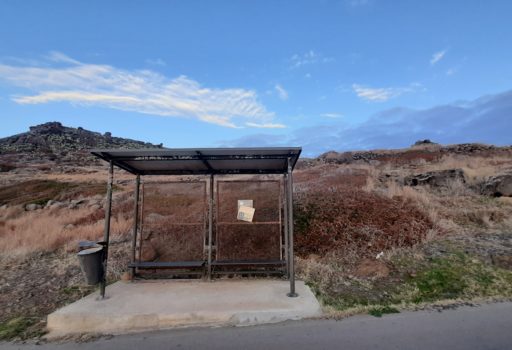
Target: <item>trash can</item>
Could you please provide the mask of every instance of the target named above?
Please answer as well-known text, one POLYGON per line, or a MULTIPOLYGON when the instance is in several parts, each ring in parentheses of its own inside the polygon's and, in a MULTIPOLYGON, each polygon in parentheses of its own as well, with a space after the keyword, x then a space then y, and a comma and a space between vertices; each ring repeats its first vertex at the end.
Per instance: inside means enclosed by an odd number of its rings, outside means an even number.
POLYGON ((91 248, 97 247, 98 245, 97 243, 92 241, 86 240, 82 241, 79 241, 78 244, 78 251, 80 251, 91 248))
POLYGON ((81 269, 86 279, 86 281, 89 285, 93 285, 97 284, 102 281, 103 273, 103 246, 97 246, 95 247, 82 250, 78 253, 78 257, 81 269))

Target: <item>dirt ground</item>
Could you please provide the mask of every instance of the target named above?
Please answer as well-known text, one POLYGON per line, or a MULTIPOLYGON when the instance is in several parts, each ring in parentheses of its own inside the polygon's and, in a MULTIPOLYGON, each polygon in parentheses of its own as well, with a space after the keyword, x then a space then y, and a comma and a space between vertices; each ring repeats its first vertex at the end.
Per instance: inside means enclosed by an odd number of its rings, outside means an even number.
POLYGON ((18 335, 22 338, 36 336, 44 332, 45 322, 45 316, 59 307, 78 299, 92 291, 90 287, 84 286, 78 262, 74 254, 60 253, 47 253, 43 254, 37 254, 18 261, 1 261, 0 290, 0 308, 2 312, 0 316, 0 323, 17 318, 22 322, 30 325, 23 333, 18 335))

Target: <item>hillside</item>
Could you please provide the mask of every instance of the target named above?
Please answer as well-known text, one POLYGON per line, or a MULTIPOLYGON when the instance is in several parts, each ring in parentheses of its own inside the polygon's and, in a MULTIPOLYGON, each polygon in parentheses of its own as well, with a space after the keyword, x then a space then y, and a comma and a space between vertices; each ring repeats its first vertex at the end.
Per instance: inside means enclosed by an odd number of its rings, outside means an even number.
MULTIPOLYGON (((440 301, 453 304, 478 298, 490 300, 512 297, 512 148, 478 144, 442 145, 421 141, 407 149, 342 152, 329 152, 313 159, 301 159, 294 173, 294 209, 297 276, 309 284, 332 315, 360 312, 381 313, 392 306, 416 308, 440 301)), ((0 177, 0 290, 0 338, 34 337, 44 330, 44 318, 49 312, 94 290, 84 284, 75 254, 78 240, 100 240, 104 230, 106 163, 88 157, 88 148, 136 148, 161 146, 63 126, 59 123, 47 123, 31 128, 29 132, 0 139, 0 163, 3 167, 0 177)), ((144 177, 146 224, 153 220, 166 230, 163 236, 147 234, 143 240, 149 254, 140 256, 145 261, 156 261, 178 245, 167 230, 168 224, 160 211, 171 211, 179 218, 190 216, 198 201, 190 187, 170 183, 160 184, 151 181, 163 179, 144 177), (158 196, 159 190, 172 192, 172 196, 158 196)), ((133 219, 133 176, 119 170, 115 176, 112 213, 112 244, 109 250, 109 281, 117 280, 127 271, 133 219)), ((171 253, 188 254, 187 248, 171 253)))
POLYGON ((30 127, 28 132, 18 134, 0 139, 0 167, 4 168, 27 162, 35 163, 54 162, 58 163, 79 164, 89 163, 93 165, 95 161, 89 154, 89 149, 94 148, 162 148, 162 144, 156 145, 150 143, 118 137, 113 137, 110 132, 100 133, 87 130, 80 127, 76 128, 63 126, 60 122, 49 122, 39 125, 30 127))

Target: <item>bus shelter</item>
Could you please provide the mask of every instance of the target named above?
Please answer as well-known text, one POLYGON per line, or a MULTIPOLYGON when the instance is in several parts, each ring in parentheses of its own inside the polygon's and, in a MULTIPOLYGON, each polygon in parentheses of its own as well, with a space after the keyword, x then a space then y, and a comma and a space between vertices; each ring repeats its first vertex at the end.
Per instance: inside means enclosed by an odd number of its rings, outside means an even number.
POLYGON ((301 152, 301 147, 274 147, 266 148, 149 149, 127 150, 112 149, 92 150, 91 153, 109 163, 104 235, 104 276, 100 291, 103 298, 105 294, 112 202, 112 195, 115 166, 135 175, 133 227, 129 267, 134 277, 145 271, 169 270, 202 275, 209 280, 220 274, 280 274, 288 278, 290 283, 289 297, 296 297, 293 243, 293 171, 301 152), (166 177, 164 181, 145 181, 158 175, 166 177))

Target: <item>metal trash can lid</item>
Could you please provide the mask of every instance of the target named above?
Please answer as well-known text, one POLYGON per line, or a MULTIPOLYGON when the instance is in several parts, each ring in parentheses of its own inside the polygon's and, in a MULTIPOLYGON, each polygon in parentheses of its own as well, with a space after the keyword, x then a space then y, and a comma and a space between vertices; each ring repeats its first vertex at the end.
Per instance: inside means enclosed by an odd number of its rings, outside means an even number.
POLYGON ((101 247, 96 247, 83 250, 78 253, 78 255, 86 255, 95 253, 103 249, 103 247, 99 246, 101 247))
POLYGON ((84 241, 79 241, 78 244, 79 247, 91 247, 97 244, 95 243, 97 242, 86 240, 82 240, 84 241))

